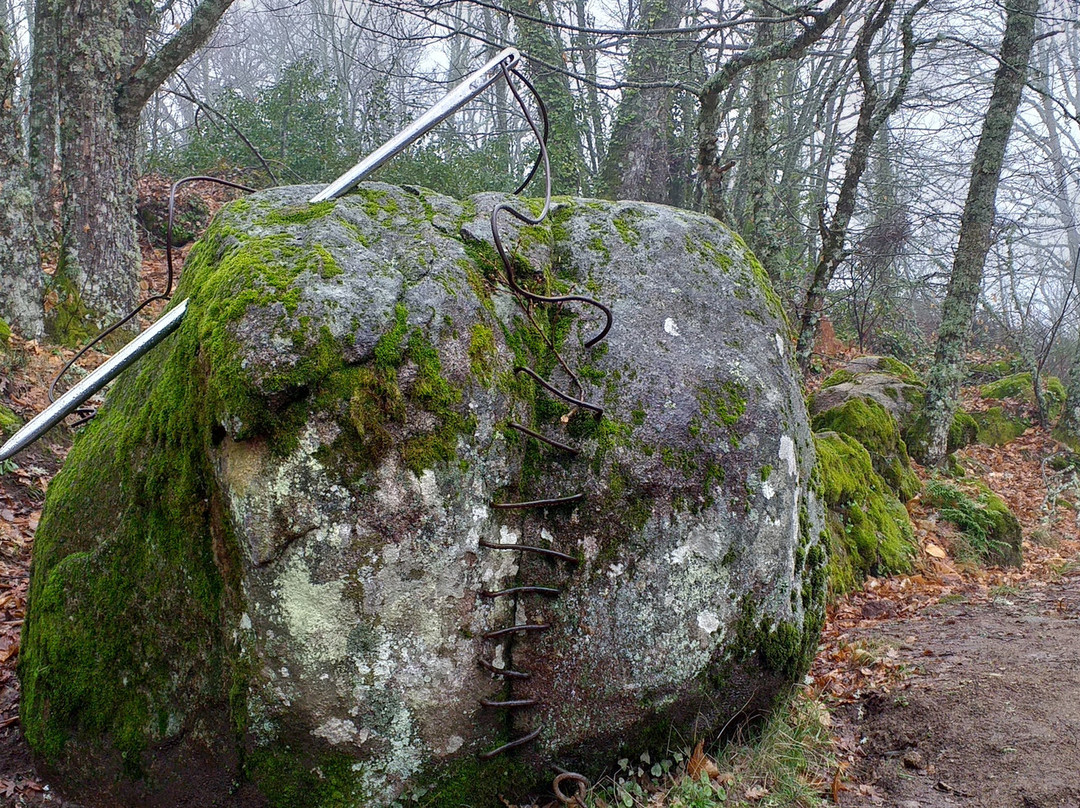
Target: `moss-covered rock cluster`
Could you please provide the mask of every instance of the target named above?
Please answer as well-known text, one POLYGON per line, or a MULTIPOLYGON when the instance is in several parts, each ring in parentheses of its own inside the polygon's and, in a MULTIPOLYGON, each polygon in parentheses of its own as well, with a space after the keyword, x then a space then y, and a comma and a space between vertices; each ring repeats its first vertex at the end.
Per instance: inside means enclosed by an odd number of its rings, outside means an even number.
POLYGON ((226 207, 190 255, 178 294, 189 299, 185 323, 154 354, 121 378, 50 488, 37 539, 20 667, 26 739, 65 786, 87 804, 381 806, 409 800, 432 806, 491 806, 544 778, 553 763, 599 775, 627 746, 666 742, 671 730, 718 731, 736 711, 767 702, 809 665, 823 617, 826 554, 820 487, 811 486, 815 450, 774 300, 741 241, 711 219, 659 206, 563 199, 543 227, 507 226, 519 282, 543 295, 583 289, 613 308, 615 326, 603 344, 583 347, 603 321, 587 306, 521 308, 502 283, 486 223, 494 193, 461 202, 420 190, 368 184, 340 201, 308 206, 313 189, 277 189, 226 207), (605 406, 601 417, 551 396, 519 366, 605 406), (488 761, 478 755, 535 730, 535 742, 488 761), (574 493, 582 500, 544 508, 498 507, 574 493), (536 700, 528 710, 482 709, 481 700, 536 700), (557 599, 531 593, 482 595, 528 585, 561 590, 557 599), (577 455, 536 439, 510 423, 574 446, 577 455), (569 558, 506 550, 524 544, 558 550, 569 558), (548 631, 489 632, 515 623, 550 626, 548 631), (528 680, 497 675, 506 668, 529 671, 528 680))
POLYGON ((910 571, 915 549, 910 520, 903 504, 921 492, 921 484, 911 467, 902 429, 910 421, 923 394, 919 376, 907 365, 890 357, 860 357, 829 376, 810 403, 819 455, 819 470, 824 498, 828 506, 831 543, 830 580, 833 592, 844 592, 859 584, 866 576, 910 571))

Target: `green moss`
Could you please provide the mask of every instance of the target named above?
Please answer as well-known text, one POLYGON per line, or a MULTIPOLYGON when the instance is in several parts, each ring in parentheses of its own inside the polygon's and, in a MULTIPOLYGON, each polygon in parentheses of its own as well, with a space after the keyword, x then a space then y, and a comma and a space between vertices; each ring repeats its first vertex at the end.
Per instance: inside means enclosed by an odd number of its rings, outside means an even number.
POLYGON ((0 435, 5 439, 9 437, 22 426, 22 420, 11 410, 0 403, 0 435))
POLYGON ((487 384, 491 383, 493 377, 496 352, 494 333, 491 328, 477 321, 470 330, 470 342, 468 352, 472 374, 487 384))
POLYGON ((256 748, 245 759, 245 776, 258 786, 272 808, 294 808, 301 805, 313 808, 352 808, 365 804, 371 798, 362 786, 362 771, 353 769, 354 760, 340 753, 327 753, 318 761, 303 760, 284 743, 256 748))
POLYGON ((810 582, 810 586, 819 586, 818 590, 810 594, 810 608, 806 611, 803 623, 785 620, 774 621, 764 616, 759 618, 751 597, 745 595, 740 604, 740 613, 735 626, 735 634, 730 653, 733 661, 740 663, 755 662, 761 669, 793 682, 806 673, 816 654, 824 619, 824 576, 820 575, 816 583, 810 582))
POLYGON ((1011 398, 1017 398, 1022 400, 1029 401, 1033 398, 1032 377, 1030 373, 1025 372, 1011 375, 985 385, 980 390, 981 396, 985 399, 1001 400, 1011 398))
POLYGON ((232 571, 239 568, 239 551, 228 524, 222 519, 208 459, 220 405, 200 367, 199 321, 203 311, 194 304, 182 328, 160 350, 159 361, 141 363, 118 380, 109 404, 76 440, 67 463, 52 483, 35 542, 35 558, 20 665, 22 689, 21 721, 30 746, 47 761, 58 762, 73 741, 78 744, 77 766, 109 761, 134 778, 141 774, 141 754, 163 736, 163 714, 180 713, 190 728, 197 715, 228 715, 237 662, 223 633, 223 614, 237 610, 240 597, 232 571), (175 677, 176 659, 185 659, 186 679, 175 677))
POLYGON ((921 483, 911 470, 907 449, 892 416, 878 402, 865 398, 853 398, 839 406, 819 414, 813 418, 812 424, 814 431, 835 431, 855 438, 868 452, 874 469, 903 501, 908 501, 921 491, 921 483))
POLYGON ((838 369, 828 376, 821 384, 821 389, 826 389, 835 386, 853 381, 857 376, 850 371, 845 369, 838 369))
POLYGON ((100 332, 95 322, 99 314, 91 310, 83 303, 81 293, 75 283, 60 265, 55 274, 46 281, 46 297, 54 301, 52 306, 46 315, 46 331, 53 341, 69 348, 76 348, 88 342, 100 332))
POLYGON ((963 411, 957 411, 950 427, 947 443, 947 452, 952 453, 978 440, 979 425, 972 415, 963 411))
POLYGON ((379 219, 382 214, 393 216, 399 212, 399 206, 397 200, 385 190, 371 188, 359 185, 351 194, 360 197, 363 201, 361 207, 368 216, 373 219, 379 219))
POLYGON ((1054 376, 1049 376, 1044 378, 1044 397, 1047 407, 1047 417, 1052 420, 1057 419, 1060 415, 1067 399, 1067 392, 1065 386, 1059 378, 1054 376))
POLYGON ((967 549, 981 562, 1019 566, 1022 559, 1022 541, 1020 525, 1003 500, 991 491, 980 481, 968 479, 960 482, 965 488, 938 480, 928 482, 925 503, 938 509, 941 516, 961 530, 966 540, 967 549))
POLYGON ((919 375, 909 366, 903 362, 893 357, 885 356, 881 356, 877 358, 878 367, 882 371, 897 376, 903 381, 910 384, 921 385, 922 381, 919 375))
POLYGON ((505 804, 501 798, 521 794, 538 785, 536 772, 514 755, 501 755, 490 760, 483 760, 471 755, 456 760, 419 778, 421 785, 409 803, 428 808, 492 808, 505 804))
POLYGON ((611 258, 610 250, 602 238, 595 236, 588 243, 588 248, 602 256, 604 265, 605 264, 609 263, 611 258))
POLYGON ((325 216, 336 208, 336 202, 332 201, 283 207, 270 212, 263 217, 263 223, 275 226, 281 226, 305 224, 325 216))
POLYGON ((974 363, 967 366, 967 373, 970 383, 984 383, 1001 379, 1019 371, 1022 364, 1018 358, 998 360, 984 363, 974 363))
POLYGON ((637 247, 641 242, 641 237, 633 223, 642 215, 636 210, 630 209, 618 215, 613 219, 613 225, 615 229, 624 243, 631 247, 637 247))
POLYGON ((9 324, 2 318, 0 318, 0 347, 6 346, 9 342, 12 333, 9 324))
POLYGON ((1006 444, 1023 434, 1030 425, 1026 420, 1008 414, 1000 407, 993 407, 985 411, 973 413, 972 416, 977 426, 977 434, 978 442, 985 445, 998 446, 1006 444))
POLYGON ((829 580, 832 590, 837 593, 850 590, 866 575, 890 574, 910 571, 914 548, 911 524, 906 510, 875 470, 866 449, 853 437, 835 432, 823 432, 814 435, 817 456, 816 479, 819 491, 829 510, 826 521, 830 530, 829 580))

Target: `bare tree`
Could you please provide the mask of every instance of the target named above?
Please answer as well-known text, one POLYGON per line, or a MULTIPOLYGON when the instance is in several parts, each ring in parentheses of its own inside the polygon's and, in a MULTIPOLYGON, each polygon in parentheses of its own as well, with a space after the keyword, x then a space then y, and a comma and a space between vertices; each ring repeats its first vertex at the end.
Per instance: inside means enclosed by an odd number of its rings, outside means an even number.
POLYGON ((939 330, 934 362, 929 373, 926 394, 910 447, 914 456, 926 463, 942 463, 946 455, 948 433, 957 407, 957 399, 964 369, 964 359, 980 290, 984 265, 990 245, 996 210, 995 203, 1005 152, 1025 83, 1035 39, 1035 18, 1040 0, 1007 0, 1005 29, 999 54, 1000 62, 972 166, 971 177, 939 330))
POLYGON ((901 25, 903 54, 901 69, 891 93, 883 100, 870 66, 870 51, 873 40, 886 24, 895 6, 894 0, 883 0, 868 19, 856 43, 855 58, 863 94, 853 145, 846 163, 845 172, 831 220, 826 224, 823 210, 820 215, 821 251, 802 306, 802 316, 796 349, 796 359, 804 374, 808 368, 821 316, 821 307, 836 268, 843 259, 848 227, 855 210, 858 190, 873 145, 881 128, 902 102, 911 78, 915 44, 913 29, 914 17, 929 0, 918 0, 905 14, 901 25))

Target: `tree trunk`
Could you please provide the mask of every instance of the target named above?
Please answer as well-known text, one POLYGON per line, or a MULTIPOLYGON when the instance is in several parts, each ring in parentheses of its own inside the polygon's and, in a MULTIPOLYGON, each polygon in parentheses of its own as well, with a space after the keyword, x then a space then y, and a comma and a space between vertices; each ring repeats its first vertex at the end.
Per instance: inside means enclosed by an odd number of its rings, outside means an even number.
MULTIPOLYGON (((135 230, 135 146, 140 112, 163 81, 205 41, 232 0, 203 0, 192 10, 191 17, 151 57, 146 54, 150 33, 157 28, 153 6, 138 0, 53 0, 56 5, 56 72, 63 80, 58 86, 62 195, 60 256, 51 291, 55 301, 47 324, 55 339, 72 345, 132 309, 137 299, 140 257, 135 230)), ((52 46, 46 37, 35 44, 45 50, 52 46)), ((43 50, 41 62, 49 62, 43 50)))
MULTIPOLYGON (((617 111, 607 151, 601 167, 600 185, 602 193, 609 198, 676 204, 672 194, 676 185, 673 172, 676 162, 673 139, 674 118, 672 110, 677 97, 672 87, 641 87, 629 86, 624 89, 617 111)), ((634 41, 625 78, 630 85, 667 82, 678 73, 679 45, 671 35, 639 37, 634 41)), ((677 28, 685 13, 687 0, 644 0, 636 28, 644 30, 677 28)))
POLYGON ((20 116, 15 102, 16 70, 6 23, 0 26, 0 273, 3 277, 0 287, 0 317, 12 328, 26 338, 38 338, 42 332, 42 274, 37 254, 32 195, 28 186, 27 166, 24 159, 20 116))
POLYGON ((563 62, 562 46, 555 33, 541 21, 543 13, 537 0, 512 0, 507 5, 515 19, 519 34, 519 44, 526 57, 533 82, 547 107, 550 128, 549 153, 551 164, 553 194, 576 194, 586 190, 586 176, 574 98, 567 75, 557 69, 563 62))
POLYGON ((57 218, 54 206, 54 193, 56 189, 56 168, 58 119, 57 27, 58 13, 55 0, 36 0, 34 7, 33 34, 33 47, 31 55, 30 100, 28 135, 30 175, 33 185, 40 239, 48 248, 54 244, 57 234, 57 218))
MULTIPOLYGON (((737 227, 767 272, 774 285, 778 285, 780 280, 775 258, 780 251, 778 227, 776 222, 775 187, 776 159, 773 147, 773 120, 774 94, 777 90, 778 69, 775 61, 765 61, 751 67, 749 71, 749 113, 739 169, 738 184, 742 192, 737 211, 737 227)), ((756 12, 764 19, 756 24, 754 47, 766 50, 781 38, 783 24, 767 19, 778 15, 772 6, 764 5, 756 12)))
POLYGON ((925 463, 941 464, 946 456, 948 432, 955 414, 964 367, 964 355, 969 339, 996 212, 995 202, 1005 151, 1025 83, 1035 37, 1035 19, 1040 0, 1012 0, 1007 7, 1006 23, 994 85, 973 162, 970 186, 961 221, 958 243, 943 309, 934 362, 929 374, 924 402, 910 448, 916 458, 925 463))

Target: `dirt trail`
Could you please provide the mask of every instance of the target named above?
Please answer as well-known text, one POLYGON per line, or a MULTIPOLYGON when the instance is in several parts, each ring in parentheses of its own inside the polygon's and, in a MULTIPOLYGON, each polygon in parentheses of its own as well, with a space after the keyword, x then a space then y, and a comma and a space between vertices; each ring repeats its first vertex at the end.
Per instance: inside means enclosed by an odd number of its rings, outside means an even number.
POLYGON ((841 796, 842 806, 895 806, 899 808, 941 808, 957 806, 988 808, 1080 806, 1080 575, 1074 574, 1053 582, 1034 581, 1018 589, 1001 587, 989 602, 938 604, 915 616, 860 626, 849 633, 849 642, 888 661, 900 682, 872 689, 835 713, 838 733, 860 752, 851 775, 856 784, 841 796))

